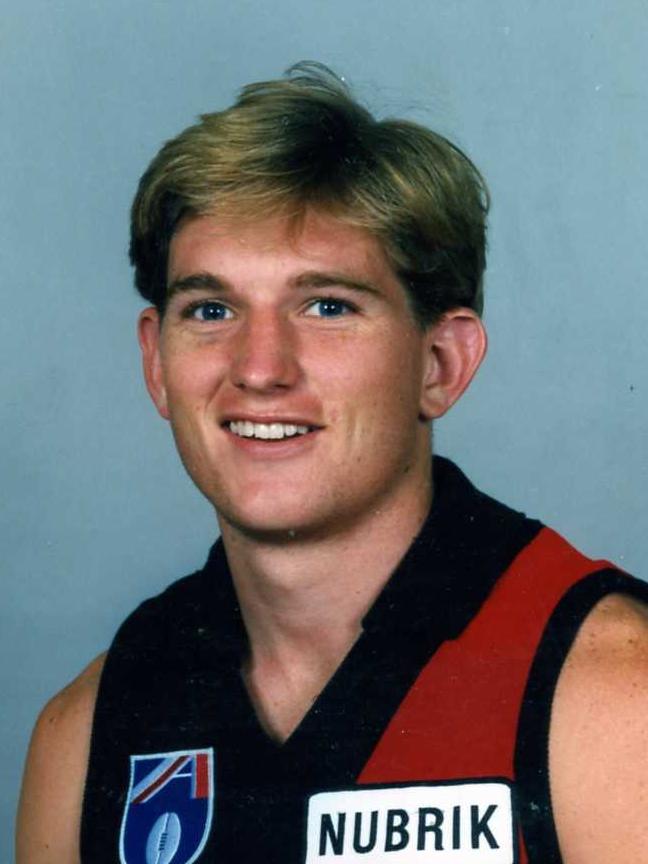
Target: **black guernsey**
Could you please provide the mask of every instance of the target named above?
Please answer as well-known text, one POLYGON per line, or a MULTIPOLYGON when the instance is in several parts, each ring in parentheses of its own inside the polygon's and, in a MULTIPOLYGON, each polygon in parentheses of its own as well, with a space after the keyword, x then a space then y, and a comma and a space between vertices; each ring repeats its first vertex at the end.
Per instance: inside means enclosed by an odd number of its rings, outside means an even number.
MULTIPOLYGON (((143 603, 122 625, 110 649, 102 675, 95 712, 81 827, 81 851, 83 864, 223 862, 229 864, 301 864, 306 861, 307 809, 311 795, 332 790, 353 789, 384 731, 423 668, 446 640, 457 640, 486 603, 503 573, 544 527, 477 491, 450 461, 434 457, 434 505, 420 533, 363 622, 363 634, 293 734, 282 746, 270 739, 259 724, 239 674, 248 644, 221 541, 214 545, 204 568, 143 603), (165 814, 157 853, 128 857, 123 850, 123 821, 130 795, 130 757, 136 754, 175 754, 213 749, 213 806, 204 842, 194 857, 169 848, 173 817, 165 814)), ((591 575, 572 590, 552 615, 538 648, 520 711, 512 798, 524 841, 511 860, 542 864, 561 862, 549 802, 546 750, 551 699, 562 662, 584 617, 603 595, 617 590, 648 600, 648 587, 609 567, 591 575)), ((351 858, 344 857, 342 815, 323 816, 319 847, 310 850, 308 861, 373 861, 372 849, 395 863, 424 860, 403 850, 406 832, 391 808, 391 836, 378 838, 372 809, 358 830, 351 858)), ((419 824, 411 843, 428 843, 432 863, 435 849, 459 849, 459 807, 446 813, 447 834, 441 834, 439 809, 419 807, 419 824)), ((472 810, 472 863, 480 844, 490 851, 496 842, 488 822, 492 808, 472 810)), ((352 579, 341 564, 338 577, 352 579)))

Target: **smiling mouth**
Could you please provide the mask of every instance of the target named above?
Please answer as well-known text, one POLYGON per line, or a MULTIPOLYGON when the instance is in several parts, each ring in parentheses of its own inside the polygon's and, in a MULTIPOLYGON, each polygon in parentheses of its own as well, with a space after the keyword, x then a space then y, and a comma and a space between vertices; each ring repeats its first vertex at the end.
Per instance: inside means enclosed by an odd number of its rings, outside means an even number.
POLYGON ((285 423, 254 423, 250 421, 231 421, 225 424, 226 428, 235 435, 243 438, 274 441, 297 437, 305 435, 310 432, 315 430, 316 427, 285 423))

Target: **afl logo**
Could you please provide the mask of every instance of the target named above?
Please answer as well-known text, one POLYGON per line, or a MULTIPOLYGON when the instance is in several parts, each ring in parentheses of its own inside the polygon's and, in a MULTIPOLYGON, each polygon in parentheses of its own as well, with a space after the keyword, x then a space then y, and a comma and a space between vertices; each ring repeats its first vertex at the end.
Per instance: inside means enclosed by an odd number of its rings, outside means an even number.
POLYGON ((214 794, 214 758, 212 748, 208 749, 130 756, 130 780, 122 822, 119 846, 121 864, 193 864, 200 856, 206 845, 212 822, 214 794))
POLYGON ((180 844, 181 832, 180 821, 176 813, 168 812, 161 815, 153 825, 148 838, 146 848, 146 864, 171 864, 180 844))

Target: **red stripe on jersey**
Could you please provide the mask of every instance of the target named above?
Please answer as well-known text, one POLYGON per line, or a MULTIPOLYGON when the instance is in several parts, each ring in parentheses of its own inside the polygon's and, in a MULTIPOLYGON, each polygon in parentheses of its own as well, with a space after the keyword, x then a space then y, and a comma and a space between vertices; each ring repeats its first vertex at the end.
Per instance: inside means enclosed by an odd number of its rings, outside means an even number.
MULTIPOLYGON (((488 777, 507 777, 512 779, 518 720, 529 672, 547 622, 559 601, 569 587, 587 574, 608 565, 604 562, 593 562, 582 555, 551 529, 543 528, 532 542, 520 553, 497 583, 482 607, 458 638, 444 642, 421 672, 386 729, 358 779, 360 784, 488 777)), ((521 864, 527 860, 523 853, 521 864)))
POLYGON ((208 754, 200 753, 195 755, 195 777, 194 798, 208 798, 210 790, 209 763, 209 759, 208 754))

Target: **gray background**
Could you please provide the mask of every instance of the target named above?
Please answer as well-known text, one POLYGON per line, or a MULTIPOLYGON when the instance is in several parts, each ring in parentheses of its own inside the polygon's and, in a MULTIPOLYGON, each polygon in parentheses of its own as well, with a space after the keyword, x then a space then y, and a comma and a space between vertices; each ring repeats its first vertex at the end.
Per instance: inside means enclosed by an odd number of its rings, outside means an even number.
POLYGON ((16 792, 29 731, 42 702, 106 646, 118 622, 140 599, 200 564, 215 533, 214 517, 181 471, 168 430, 149 405, 141 382, 134 324, 139 307, 126 258, 128 206, 138 177, 158 146, 204 111, 227 105, 241 84, 279 74, 287 65, 304 58, 324 60, 349 79, 363 100, 380 114, 406 115, 450 135, 473 156, 489 181, 493 196, 486 318, 491 337, 490 355, 472 390, 437 430, 437 449, 457 459, 473 479, 489 492, 557 526, 589 555, 609 557, 645 577, 648 546, 646 525, 648 313, 645 238, 648 210, 648 118, 646 64, 648 9, 644 0, 488 0, 325 0, 187 0, 183 3, 149 0, 26 0, 24 4, 0 2, 1 69, 0 114, 2 293, 0 426, 2 430, 0 527, 3 542, 3 584, 0 628, 1 684, 0 861, 9 861, 16 792))

